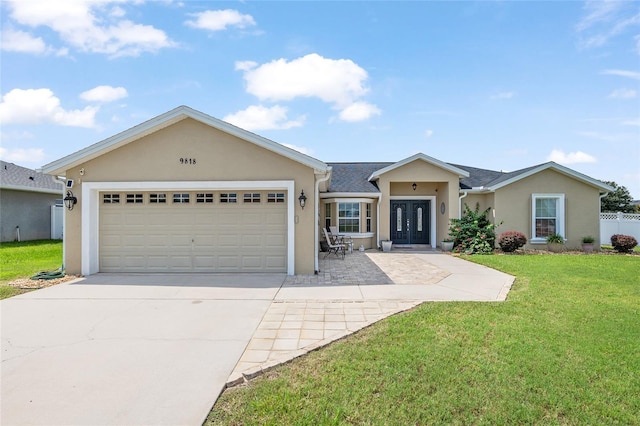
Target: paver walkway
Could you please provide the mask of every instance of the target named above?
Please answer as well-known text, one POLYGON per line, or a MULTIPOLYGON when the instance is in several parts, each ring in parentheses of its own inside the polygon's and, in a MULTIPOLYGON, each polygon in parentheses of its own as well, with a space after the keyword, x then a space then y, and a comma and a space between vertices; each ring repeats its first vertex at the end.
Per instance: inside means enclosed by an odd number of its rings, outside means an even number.
POLYGON ((375 251, 349 253, 343 260, 332 255, 326 258, 321 254, 319 274, 313 275, 300 275, 287 277, 230 377, 227 386, 233 386, 244 382, 278 365, 342 338, 389 316, 412 308, 426 301, 504 301, 515 277, 435 251, 394 251, 387 253, 375 251))

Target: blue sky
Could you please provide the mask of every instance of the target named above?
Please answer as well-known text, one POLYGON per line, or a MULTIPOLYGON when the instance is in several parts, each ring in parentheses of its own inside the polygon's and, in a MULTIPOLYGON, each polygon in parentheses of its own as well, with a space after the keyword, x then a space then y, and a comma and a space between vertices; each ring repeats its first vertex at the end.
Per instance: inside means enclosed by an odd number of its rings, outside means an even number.
POLYGON ((640 6, 635 2, 259 2, 24 0, 1 2, 1 158, 34 169, 184 104, 326 161, 397 161, 419 152, 447 162, 496 170, 511 171, 552 160, 597 179, 612 180, 627 187, 635 198, 640 198, 640 6))

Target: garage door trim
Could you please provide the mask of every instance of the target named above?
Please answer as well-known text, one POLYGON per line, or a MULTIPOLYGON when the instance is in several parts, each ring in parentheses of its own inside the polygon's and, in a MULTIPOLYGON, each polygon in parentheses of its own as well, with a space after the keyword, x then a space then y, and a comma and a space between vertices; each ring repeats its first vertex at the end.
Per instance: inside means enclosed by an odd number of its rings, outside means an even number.
POLYGON ((187 181, 165 182, 82 182, 82 197, 80 201, 83 205, 82 211, 81 266, 82 275, 89 275, 97 273, 99 269, 99 192, 106 191, 151 191, 192 190, 283 190, 287 191, 287 275, 294 275, 295 265, 295 198, 294 194, 295 182, 291 180, 282 180, 278 181, 187 181))

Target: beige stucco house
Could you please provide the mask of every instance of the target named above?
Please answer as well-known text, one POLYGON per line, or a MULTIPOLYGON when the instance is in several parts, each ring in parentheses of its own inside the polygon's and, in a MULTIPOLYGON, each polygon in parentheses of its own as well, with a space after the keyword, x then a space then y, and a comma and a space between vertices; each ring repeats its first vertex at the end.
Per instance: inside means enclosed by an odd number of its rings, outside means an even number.
POLYGON ((541 245, 548 233, 556 232, 565 236, 567 246, 578 246, 583 235, 599 236, 599 200, 610 188, 596 180, 552 162, 508 174, 446 163, 420 153, 396 163, 326 163, 190 108, 182 106, 42 167, 45 173, 65 177, 68 190, 78 201, 65 215, 65 265, 68 273, 88 275, 100 272, 272 272, 299 274, 318 272, 318 249, 323 227, 338 226, 341 233, 350 235, 356 247, 377 248, 382 240, 391 240, 397 245, 437 247, 446 235, 450 218, 458 218, 464 203, 491 209, 496 222, 503 222, 501 230, 520 230, 528 236, 532 249, 541 245))

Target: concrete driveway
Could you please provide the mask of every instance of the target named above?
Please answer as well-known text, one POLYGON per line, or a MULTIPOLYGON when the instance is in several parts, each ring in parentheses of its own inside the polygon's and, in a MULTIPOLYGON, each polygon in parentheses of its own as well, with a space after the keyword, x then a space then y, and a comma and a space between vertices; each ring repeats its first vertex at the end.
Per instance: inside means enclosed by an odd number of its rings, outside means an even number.
POLYGON ((271 368, 341 338, 388 316, 411 308, 426 301, 462 301, 493 302, 504 301, 515 277, 447 255, 430 252, 382 252, 352 253, 344 259, 330 258, 321 260, 321 273, 308 276, 191 274, 167 275, 119 274, 98 274, 73 283, 63 284, 0 301, 2 349, 0 425, 198 425, 202 423, 225 386, 238 384, 271 368))
POLYGON ((55 286, 1 301, 2 372, 0 424, 5 425, 113 425, 117 424, 154 425, 195 425, 203 422, 284 280, 284 275, 109 275, 92 276, 77 282, 55 286))

